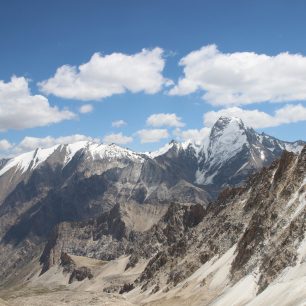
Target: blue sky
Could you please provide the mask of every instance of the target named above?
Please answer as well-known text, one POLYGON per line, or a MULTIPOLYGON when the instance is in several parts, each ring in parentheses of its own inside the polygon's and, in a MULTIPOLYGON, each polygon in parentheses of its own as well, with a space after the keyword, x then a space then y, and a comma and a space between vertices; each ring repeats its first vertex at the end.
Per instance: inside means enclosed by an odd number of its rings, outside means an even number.
POLYGON ((304 39, 306 24, 306 1, 252 1, 142 0, 82 1, 78 0, 52 1, 22 1, 13 0, 0 2, 0 35, 1 39, 0 58, 0 98, 0 155, 29 149, 37 144, 44 146, 63 140, 63 136, 81 135, 107 140, 117 139, 123 145, 139 151, 154 150, 173 138, 184 140, 190 137, 205 136, 212 121, 220 114, 241 114, 248 124, 279 138, 286 140, 305 139, 306 121, 306 43, 304 39), (75 66, 75 70, 69 74, 80 80, 66 82, 65 93, 61 92, 63 75, 51 82, 58 68, 64 65, 75 66), (83 75, 79 73, 78 66, 90 62, 90 66, 83 75), (92 111, 80 114, 80 106, 90 104, 92 111), (93 101, 92 91, 100 91, 106 86, 107 96, 101 92, 93 101), (26 108, 14 113, 24 99, 28 99, 26 108), (113 127, 111 122, 123 120, 127 123, 120 127, 113 127), (153 125, 146 120, 153 114, 157 114, 153 125), (44 120, 37 119, 41 104, 44 120), (120 89, 109 91, 109 82, 120 89), (100 75, 99 65, 108 71, 100 75), (95 53, 100 53, 95 61, 90 60, 95 53), (113 53, 121 55, 112 62, 113 53), (178 65, 182 58, 186 59, 184 65, 178 65), (14 82, 10 79, 14 75, 19 82, 14 82), (50 80, 45 86, 38 83, 50 80), (149 59, 142 59, 145 51, 149 59), (14 92, 18 86, 18 99, 14 92), (196 58, 188 56, 192 51, 196 58), (284 52, 288 52, 287 56, 279 56, 284 52), (31 93, 25 93, 27 85, 31 93), (147 77, 144 83, 143 70, 147 77), (24 141, 25 137, 36 137, 24 141), (152 136, 150 130, 156 130, 152 136), (179 79, 185 80, 181 85, 179 79), (160 52, 152 52, 160 48, 160 52))

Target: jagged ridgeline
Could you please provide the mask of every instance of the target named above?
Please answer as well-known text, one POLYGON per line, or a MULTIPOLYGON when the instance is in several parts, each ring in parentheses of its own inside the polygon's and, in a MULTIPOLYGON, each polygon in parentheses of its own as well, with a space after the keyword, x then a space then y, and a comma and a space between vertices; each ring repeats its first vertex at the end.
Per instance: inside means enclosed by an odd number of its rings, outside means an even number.
POLYGON ((99 301, 113 300, 114 305, 147 304, 154 305, 232 305, 235 301, 240 305, 268 305, 276 301, 297 305, 305 300, 306 254, 305 226, 306 208, 306 150, 301 141, 291 143, 279 140, 265 134, 259 134, 236 118, 221 117, 212 128, 210 135, 203 144, 181 143, 173 141, 156 152, 138 153, 117 146, 83 142, 40 149, 0 162, 0 259, 1 285, 0 296, 12 303, 26 302, 41 301, 51 295, 54 302, 60 305, 61 289, 72 300, 83 292, 82 298, 92 294, 99 301), (293 295, 281 295, 287 290, 295 290, 293 295), (34 292, 38 288, 44 288, 39 296, 34 292))

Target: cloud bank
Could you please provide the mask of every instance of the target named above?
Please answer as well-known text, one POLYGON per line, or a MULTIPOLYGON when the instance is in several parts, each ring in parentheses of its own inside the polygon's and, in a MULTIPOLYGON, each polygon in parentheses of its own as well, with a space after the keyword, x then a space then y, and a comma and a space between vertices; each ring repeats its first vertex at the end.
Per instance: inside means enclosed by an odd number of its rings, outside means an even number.
POLYGON ((44 126, 75 118, 77 115, 66 109, 61 110, 55 106, 51 106, 47 98, 41 95, 32 95, 28 85, 28 80, 23 77, 19 77, 13 76, 9 82, 6 83, 0 79, 0 131, 4 131, 10 129, 23 129, 44 126))
POLYGON ((167 129, 143 129, 135 133, 139 136, 141 144, 142 143, 151 143, 158 142, 161 140, 169 137, 169 134, 167 129))
POLYGON ((214 105, 225 105, 229 106, 266 102, 270 101, 275 102, 301 101, 306 99, 306 57, 299 54, 291 54, 287 52, 281 53, 275 56, 271 56, 264 54, 258 54, 254 52, 245 52, 223 53, 219 51, 216 45, 209 45, 190 53, 181 59, 179 64, 183 67, 184 75, 178 82, 169 92, 170 95, 185 95, 200 91, 204 92, 203 97, 204 100, 214 105))
POLYGON ((165 61, 163 57, 163 50, 160 48, 155 48, 151 50, 145 48, 140 52, 133 55, 129 55, 121 53, 113 53, 109 55, 104 55, 99 53, 95 53, 88 62, 77 67, 75 66, 65 65, 58 68, 54 76, 38 84, 42 92, 46 94, 52 94, 61 98, 83 100, 99 100, 117 94, 121 94, 127 92, 137 93, 142 92, 149 94, 154 94, 160 91, 164 85, 170 84, 171 81, 163 77, 162 73, 165 65, 165 61))
POLYGON ((110 144, 110 143, 123 144, 127 144, 132 142, 133 141, 133 137, 123 135, 120 131, 120 133, 114 133, 107 135, 106 134, 103 138, 103 142, 110 144))
POLYGON ((211 130, 209 127, 204 127, 200 129, 191 129, 183 130, 178 129, 174 131, 174 136, 178 138, 181 141, 189 141, 198 144, 202 144, 209 135, 211 130))
POLYGON ((172 127, 182 127, 186 125, 182 122, 182 118, 177 116, 175 113, 160 113, 158 114, 152 114, 152 115, 148 117, 146 121, 147 125, 155 127, 161 127, 165 126, 172 127))
POLYGON ((38 137, 33 137, 27 136, 22 139, 19 144, 15 144, 11 143, 5 139, 0 140, 0 157, 7 156, 13 156, 37 149, 38 148, 48 148, 60 144, 66 144, 73 143, 79 141, 90 141, 99 142, 99 139, 79 134, 75 134, 73 135, 57 137, 48 136, 40 138, 38 137))
POLYGON ((249 126, 255 128, 262 128, 275 127, 280 125, 285 124, 293 123, 301 121, 306 121, 306 108, 301 104, 296 105, 288 104, 283 107, 276 110, 273 115, 267 113, 256 109, 254 110, 248 110, 237 107, 226 108, 218 111, 212 111, 205 113, 203 117, 203 121, 205 126, 210 127, 222 116, 236 117, 240 118, 249 126))
POLYGON ((7 139, 1 139, 0 142, 0 151, 5 151, 9 149, 13 146, 7 139))

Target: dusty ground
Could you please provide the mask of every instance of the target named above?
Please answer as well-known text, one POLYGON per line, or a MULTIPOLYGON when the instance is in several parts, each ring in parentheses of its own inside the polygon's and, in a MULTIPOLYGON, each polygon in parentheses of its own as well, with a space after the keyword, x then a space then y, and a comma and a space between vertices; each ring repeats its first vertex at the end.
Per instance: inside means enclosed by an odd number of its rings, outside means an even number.
POLYGON ((38 293, 28 296, 27 295, 9 299, 9 305, 15 306, 19 305, 28 306, 50 306, 59 305, 57 306, 66 305, 76 306, 93 305, 108 305, 129 306, 133 304, 125 300, 125 298, 119 295, 109 294, 103 293, 97 293, 85 291, 72 291, 65 290, 61 291, 53 292, 48 292, 44 293, 42 292, 38 293))
POLYGON ((229 282, 229 271, 234 256, 235 246, 220 257, 216 256, 202 266, 189 277, 167 292, 164 287, 152 295, 152 288, 142 292, 139 287, 123 295, 118 294, 116 289, 113 293, 107 293, 102 290, 108 287, 118 288, 121 284, 132 282, 141 273, 146 265, 146 262, 140 262, 132 269, 125 271, 125 267, 128 261, 127 256, 108 262, 77 256, 72 257, 78 265, 85 265, 93 269, 94 279, 68 284, 69 275, 65 275, 61 267, 55 266, 40 277, 37 263, 32 266, 32 272, 27 266, 25 278, 15 282, 15 286, 0 290, 0 306, 85 306, 89 305, 98 306, 102 305, 119 306, 200 306, 208 305, 215 306, 241 306, 245 305, 264 306, 268 305, 283 306, 306 305, 306 295, 305 291, 306 281, 306 237, 300 245, 298 263, 295 267, 288 268, 274 284, 261 294, 256 296, 257 286, 256 273, 247 276, 233 286, 229 282))

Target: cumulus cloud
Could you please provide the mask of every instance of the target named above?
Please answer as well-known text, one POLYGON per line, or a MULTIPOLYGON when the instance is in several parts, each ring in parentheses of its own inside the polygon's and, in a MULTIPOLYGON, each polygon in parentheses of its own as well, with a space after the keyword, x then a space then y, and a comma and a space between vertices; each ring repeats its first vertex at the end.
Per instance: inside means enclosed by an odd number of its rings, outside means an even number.
POLYGON ((119 128, 126 125, 127 123, 123 120, 117 120, 112 122, 112 127, 119 128))
POLYGON ((302 121, 306 121, 306 108, 301 104, 296 105, 288 104, 283 107, 276 110, 273 115, 271 115, 265 112, 257 110, 247 110, 237 107, 232 107, 224 109, 217 111, 211 111, 204 114, 203 119, 205 126, 210 127, 214 124, 219 117, 224 116, 236 117, 240 118, 249 126, 255 128, 263 128, 279 126, 279 125, 297 122, 302 121))
POLYGON ((9 149, 13 146, 7 139, 1 139, 0 142, 0 151, 5 151, 9 149))
POLYGON ((73 143, 79 141, 87 141, 100 142, 100 139, 87 136, 79 134, 75 134, 73 135, 57 137, 48 136, 40 138, 41 137, 33 137, 27 136, 22 139, 19 143, 13 144, 8 141, 4 139, 0 141, 0 147, 1 155, 8 157, 15 156, 22 153, 34 150, 37 148, 48 148, 60 144, 66 144, 73 143))
POLYGON ((159 113, 157 114, 152 114, 152 115, 148 117, 146 121, 147 125, 155 127, 161 127, 165 126, 172 127, 182 127, 186 125, 182 122, 182 118, 177 116, 175 113, 159 113))
POLYGON ((90 104, 86 104, 82 105, 79 109, 79 112, 85 114, 85 113, 89 113, 93 111, 93 106, 90 104))
POLYGON ((24 152, 32 150, 38 148, 46 148, 51 147, 58 144, 67 144, 76 142, 81 141, 94 141, 99 142, 99 138, 94 138, 87 136, 79 134, 75 134, 73 135, 57 137, 47 136, 42 138, 26 136, 14 149, 15 152, 24 152))
POLYGON ((121 133, 112 133, 114 134, 105 135, 103 138, 103 142, 108 143, 125 144, 127 144, 133 141, 133 137, 129 136, 126 136, 121 133))
POLYGON ((174 131, 174 135, 180 139, 178 140, 185 141, 189 141, 193 143, 200 144, 202 144, 209 135, 211 130, 209 127, 204 127, 200 129, 191 129, 183 130, 177 129, 174 131))
POLYGON ((75 118, 75 114, 65 109, 60 110, 58 107, 50 105, 47 98, 41 95, 32 95, 28 85, 28 80, 23 77, 19 77, 13 76, 9 82, 0 81, 0 131, 4 131, 8 129, 21 129, 42 126, 60 122, 61 121, 75 118))
POLYGON ((113 53, 109 55, 104 55, 99 53, 95 53, 88 62, 77 67, 75 66, 65 65, 58 68, 54 76, 38 84, 42 92, 55 95, 62 98, 84 100, 99 100, 117 94, 121 94, 127 91, 134 93, 140 92, 144 92, 148 94, 153 94, 158 92, 162 89, 164 85, 170 85, 171 81, 163 77, 162 73, 165 65, 165 61, 163 57, 163 50, 160 48, 155 48, 151 50, 144 49, 140 52, 133 55, 129 55, 121 53, 113 53))
POLYGON ((167 130, 165 129, 141 129, 143 130, 139 130, 136 134, 139 136, 141 143, 149 143, 158 142, 162 139, 168 138, 169 136, 169 134, 167 130))
POLYGON ((287 52, 272 56, 250 52, 245 52, 223 53, 219 51, 216 45, 209 45, 190 53, 179 61, 182 67, 183 65, 184 75, 170 91, 169 95, 185 95, 199 91, 204 91, 203 99, 214 105, 239 105, 257 103, 269 101, 279 102, 300 101, 306 99, 306 56, 298 54, 291 54, 287 52))

